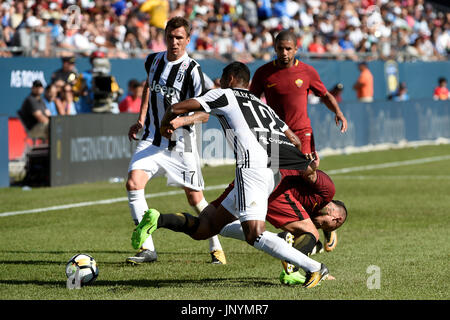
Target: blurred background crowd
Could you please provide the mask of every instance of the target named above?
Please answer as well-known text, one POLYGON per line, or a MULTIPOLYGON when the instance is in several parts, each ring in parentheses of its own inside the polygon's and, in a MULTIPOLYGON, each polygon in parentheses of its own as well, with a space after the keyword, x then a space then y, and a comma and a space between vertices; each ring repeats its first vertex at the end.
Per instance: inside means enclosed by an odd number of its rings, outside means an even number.
POLYGON ((435 2, 422 0, 256 0, 135 0, 131 1, 119 0, 103 1, 79 0, 40 0, 18 1, 1 1, 0 12, 0 56, 34 56, 39 57, 90 56, 95 50, 101 50, 110 58, 144 58, 149 52, 165 50, 163 31, 166 21, 174 16, 186 16, 192 23, 193 28, 188 51, 195 59, 210 58, 248 62, 258 59, 271 59, 273 54, 273 39, 279 30, 290 28, 298 35, 299 54, 309 58, 362 60, 393 59, 400 61, 423 60, 428 61, 447 60, 450 52, 450 14, 449 7, 435 2))

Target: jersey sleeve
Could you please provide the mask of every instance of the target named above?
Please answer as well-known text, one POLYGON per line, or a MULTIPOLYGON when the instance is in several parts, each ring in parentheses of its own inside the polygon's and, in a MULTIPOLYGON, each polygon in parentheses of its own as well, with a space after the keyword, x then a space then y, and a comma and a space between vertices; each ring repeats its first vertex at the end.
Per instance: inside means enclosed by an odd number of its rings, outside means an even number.
POLYGON ((309 71, 310 77, 310 88, 316 96, 320 97, 324 96, 327 91, 327 90, 323 83, 322 82, 318 73, 313 67, 310 67, 309 71))
POLYGON ((201 96, 201 95, 205 93, 205 80, 200 65, 198 65, 192 70, 191 75, 193 91, 193 97, 201 96))
POLYGON ((214 113, 214 110, 225 107, 229 105, 229 101, 225 90, 219 88, 217 89, 210 90, 203 95, 199 97, 193 98, 196 100, 200 103, 203 109, 208 113, 214 113))

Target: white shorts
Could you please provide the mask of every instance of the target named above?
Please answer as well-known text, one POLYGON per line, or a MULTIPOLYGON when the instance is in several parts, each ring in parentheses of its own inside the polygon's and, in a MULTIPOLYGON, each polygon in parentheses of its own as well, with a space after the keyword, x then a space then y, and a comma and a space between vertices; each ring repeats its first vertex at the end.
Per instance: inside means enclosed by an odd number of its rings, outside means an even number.
POLYGON ((140 141, 130 161, 128 172, 135 170, 142 170, 146 172, 150 179, 154 177, 165 175, 167 178, 167 186, 186 187, 194 190, 199 191, 204 189, 204 183, 201 171, 199 158, 197 152, 180 152, 175 150, 171 151, 165 148, 162 148, 152 145, 152 142, 146 141, 140 141))
POLYGON ((272 192, 275 186, 274 181, 274 172, 269 168, 236 168, 236 175, 233 189, 221 203, 222 206, 242 222, 245 221, 252 220, 265 221, 268 207, 268 198, 272 192))

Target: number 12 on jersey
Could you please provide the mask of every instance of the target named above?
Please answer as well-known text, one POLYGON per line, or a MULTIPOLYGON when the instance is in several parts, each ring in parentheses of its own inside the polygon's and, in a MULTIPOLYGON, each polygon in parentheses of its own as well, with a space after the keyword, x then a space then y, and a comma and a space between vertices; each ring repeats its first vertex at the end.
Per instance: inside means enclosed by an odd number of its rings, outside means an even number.
POLYGON ((280 124, 277 125, 276 116, 267 108, 262 107, 264 106, 258 105, 256 109, 250 101, 245 101, 242 105, 249 108, 258 127, 252 128, 256 131, 261 132, 269 132, 280 135, 285 135, 282 131, 276 129, 280 124), (269 126, 270 130, 266 128, 269 126))

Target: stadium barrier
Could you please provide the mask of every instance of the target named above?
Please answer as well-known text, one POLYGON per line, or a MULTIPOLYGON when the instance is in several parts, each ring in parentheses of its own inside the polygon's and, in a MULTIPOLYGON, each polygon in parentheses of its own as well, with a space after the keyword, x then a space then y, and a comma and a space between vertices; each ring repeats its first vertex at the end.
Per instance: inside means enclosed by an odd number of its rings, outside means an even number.
MULTIPOLYGON (((388 95, 396 91, 399 81, 405 81, 408 88, 408 93, 411 99, 426 99, 432 97, 434 89, 437 85, 438 78, 450 74, 450 61, 428 62, 407 62, 383 61, 370 61, 368 65, 374 77, 374 97, 375 101, 379 100, 386 101, 388 95)), ((16 117, 16 113, 29 93, 33 80, 39 80, 45 85, 50 83, 52 73, 61 67, 61 60, 57 58, 41 58, 15 57, 13 58, 0 58, 0 94, 2 98, 0 105, 3 114, 7 114, 11 117, 16 117)), ((312 65, 318 72, 324 84, 329 90, 338 83, 342 83, 344 87, 342 94, 343 101, 347 102, 356 101, 356 94, 351 88, 359 75, 357 63, 352 61, 312 60, 306 60, 302 54, 299 58, 312 65)), ((144 68, 144 59, 111 59, 111 73, 116 79, 119 85, 124 91, 123 99, 126 94, 128 81, 133 78, 143 80, 147 77, 144 68)), ((204 73, 213 79, 221 76, 222 69, 226 66, 227 62, 210 59, 198 60, 204 73)), ((90 69, 89 58, 76 58, 76 68, 80 72, 90 69)), ((247 64, 253 76, 257 68, 268 61, 258 60, 247 64)))
POLYGON ((79 183, 107 180, 112 177, 126 177, 129 161, 136 146, 136 142, 130 142, 127 135, 130 125, 136 122, 136 114, 84 114, 72 116, 62 116, 52 117, 50 123, 50 185, 55 186, 79 183))
POLYGON ((0 187, 7 187, 10 185, 9 178, 9 159, 8 154, 9 150, 8 129, 8 116, 0 115, 0 132, 4 134, 0 134, 0 187))
MULTIPOLYGON (((136 121, 136 114, 82 114, 84 115, 52 117, 50 127, 50 185, 53 186, 87 182, 104 181, 114 178, 126 178, 128 165, 137 142, 129 142, 127 135, 130 125, 136 121)), ((395 143, 438 139, 443 138, 450 139, 450 102, 428 100, 408 102, 356 103, 341 104, 341 107, 348 121, 349 128, 347 133, 341 134, 339 128, 335 124, 333 114, 323 105, 315 105, 308 108, 318 150, 349 148, 354 148, 385 143, 395 143)), ((209 122, 197 127, 198 145, 203 164, 216 165, 234 162, 234 155, 227 143, 219 123, 215 117, 210 117, 209 122)))

